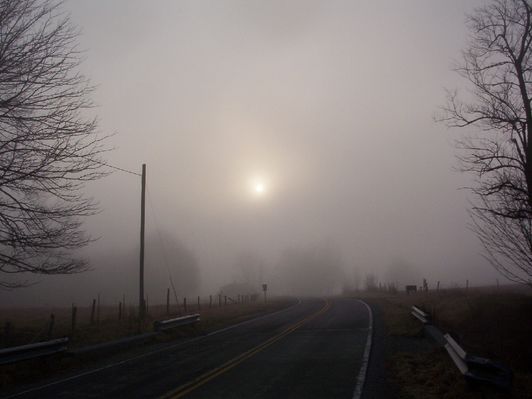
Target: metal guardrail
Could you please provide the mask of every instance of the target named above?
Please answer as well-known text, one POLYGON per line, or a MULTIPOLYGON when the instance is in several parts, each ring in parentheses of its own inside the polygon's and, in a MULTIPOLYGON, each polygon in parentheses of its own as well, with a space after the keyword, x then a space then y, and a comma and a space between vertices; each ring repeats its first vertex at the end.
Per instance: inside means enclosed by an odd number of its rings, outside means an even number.
POLYGON ((190 324, 194 324, 200 320, 200 314, 192 314, 175 318, 166 320, 156 321, 154 323, 154 330, 158 332, 177 327, 190 324))
POLYGON ((411 309, 412 309, 411 314, 418 319, 424 324, 430 324, 431 322, 431 316, 419 308, 415 306, 412 306, 411 309))
POLYGON ((200 319, 200 314, 193 314, 171 319, 154 322, 154 332, 142 334, 113 341, 76 349, 69 351, 67 347, 69 341, 68 337, 43 342, 2 349, 0 349, 0 365, 4 365, 51 355, 63 352, 67 352, 71 355, 81 355, 92 354, 99 352, 114 350, 127 346, 134 342, 141 342, 151 338, 162 331, 185 325, 197 323, 200 319))
POLYGON ((69 338, 66 337, 48 341, 2 349, 0 351, 0 365, 9 364, 25 360, 28 360, 58 353, 66 351, 69 338))
POLYGON ((511 387, 513 375, 511 370, 502 364, 489 359, 471 355, 466 352, 449 334, 445 334, 444 336, 447 343, 444 346, 453 361, 459 370, 467 379, 478 382, 488 383, 507 390, 511 387))
POLYGON ((470 355, 454 340, 450 334, 442 334, 440 330, 431 324, 431 316, 416 306, 412 306, 411 310, 411 314, 418 319, 425 325, 423 329, 441 345, 443 345, 456 366, 464 377, 470 381, 492 384, 502 389, 507 390, 511 388, 513 376, 511 369, 504 365, 486 358, 470 355))
POLYGON ((444 345, 444 347, 447 351, 449 355, 459 370, 463 375, 467 375, 469 371, 468 364, 467 366, 466 359, 467 353, 463 350, 449 334, 445 334, 444 337, 446 342, 444 345))

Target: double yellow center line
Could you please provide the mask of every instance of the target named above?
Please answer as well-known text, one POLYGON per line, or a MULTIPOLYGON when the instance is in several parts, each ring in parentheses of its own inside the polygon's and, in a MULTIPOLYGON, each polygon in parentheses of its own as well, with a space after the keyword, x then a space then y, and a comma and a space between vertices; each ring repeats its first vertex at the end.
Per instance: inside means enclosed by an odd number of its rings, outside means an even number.
POLYGON ((316 317, 324 313, 331 307, 331 303, 326 299, 324 306, 316 312, 290 326, 278 334, 270 338, 264 342, 246 351, 218 367, 211 370, 205 373, 191 381, 169 392, 161 397, 161 399, 174 399, 181 398, 187 394, 198 388, 220 375, 230 370, 251 357, 265 349, 286 336, 296 330, 316 317))

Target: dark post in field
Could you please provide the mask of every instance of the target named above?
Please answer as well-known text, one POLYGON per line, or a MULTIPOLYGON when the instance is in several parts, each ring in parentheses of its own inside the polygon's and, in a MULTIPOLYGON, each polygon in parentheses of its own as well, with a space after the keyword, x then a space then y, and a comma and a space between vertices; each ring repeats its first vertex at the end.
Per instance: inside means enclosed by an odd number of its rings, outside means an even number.
POLYGON ((141 215, 140 238, 140 243, 139 266, 139 318, 142 320, 145 314, 144 289, 144 246, 145 224, 145 198, 146 176, 146 165, 142 164, 141 191, 141 215))
POLYGON ((268 302, 267 301, 267 284, 262 284, 262 287, 264 295, 264 303, 268 302))
POLYGON ((100 323, 100 293, 98 293, 97 300, 97 312, 96 310, 97 316, 97 324, 99 327, 100 323))
POLYGON ((212 295, 209 295, 209 308, 212 308, 212 295))
POLYGON ((76 328, 76 324, 77 308, 75 305, 76 304, 72 304, 71 323, 71 333, 74 334, 76 328))
POLYGON ((122 318, 122 303, 123 302, 119 301, 118 312, 118 320, 121 320, 122 318))
POLYGON ((200 309, 200 296, 198 296, 197 299, 197 306, 199 312, 200 309))
POLYGON ((167 288, 166 303, 166 314, 169 315, 170 313, 170 288, 167 288))
POLYGON ((91 325, 94 324, 95 320, 96 302, 96 299, 93 299, 92 304, 90 320, 90 323, 91 325))
POLYGON ((187 300, 185 296, 183 300, 183 306, 184 312, 186 315, 187 311, 187 300))

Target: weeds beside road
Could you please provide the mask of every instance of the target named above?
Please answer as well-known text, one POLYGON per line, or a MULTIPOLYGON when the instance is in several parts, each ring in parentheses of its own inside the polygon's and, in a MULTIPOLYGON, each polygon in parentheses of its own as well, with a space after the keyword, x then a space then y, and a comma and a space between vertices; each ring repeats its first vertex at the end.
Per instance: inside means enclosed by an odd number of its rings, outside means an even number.
POLYGON ((400 391, 400 398, 532 398, 532 346, 530 342, 532 335, 532 295, 500 289, 471 289, 460 289, 420 292, 412 295, 398 294, 393 295, 384 293, 360 294, 374 307, 378 307, 384 321, 387 336, 390 340, 403 341, 407 338, 421 338, 423 332, 422 325, 410 315, 410 307, 415 304, 433 315, 433 323, 443 331, 452 333, 469 353, 504 362, 514 370, 514 387, 511 393, 497 392, 491 387, 473 387, 467 384, 450 359, 444 349, 435 347, 430 350, 417 350, 406 345, 390 345, 392 349, 386 354, 391 376, 400 391))

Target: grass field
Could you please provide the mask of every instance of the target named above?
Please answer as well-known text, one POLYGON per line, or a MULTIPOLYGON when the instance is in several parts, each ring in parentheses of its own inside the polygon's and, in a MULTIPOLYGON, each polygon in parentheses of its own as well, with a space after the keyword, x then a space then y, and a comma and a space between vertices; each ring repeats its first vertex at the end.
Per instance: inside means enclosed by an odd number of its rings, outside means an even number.
POLYGON ((396 352, 390 360, 395 381, 401 390, 401 396, 407 398, 532 398, 532 345, 529 341, 532 337, 532 290, 517 290, 505 288, 471 288, 467 290, 463 289, 444 290, 408 295, 402 294, 390 295, 379 293, 365 295, 367 299, 381 309, 386 324, 387 332, 390 336, 404 336, 415 337, 422 333, 422 325, 408 313, 412 305, 418 305, 433 316, 433 323, 444 332, 452 333, 468 353, 500 361, 511 367, 514 372, 514 387, 511 393, 499 392, 490 387, 473 387, 467 384, 443 349, 436 349, 430 353, 396 352))
MULTIPOLYGON (((90 324, 91 316, 91 307, 77 307, 75 330, 72 330, 72 308, 55 308, 51 309, 35 308, 0 308, 0 347, 7 347, 37 342, 66 336, 70 337, 71 345, 75 347, 108 341, 130 335, 151 331, 155 320, 167 319, 185 314, 183 306, 172 306, 168 315, 165 305, 150 306, 144 323, 139 324, 136 311, 133 307, 128 307, 122 316, 121 320, 118 319, 118 306, 100 306, 99 318, 95 312, 94 322, 90 324), (50 316, 53 313, 55 319, 52 334, 49 334, 50 316)), ((261 301, 242 303, 233 303, 220 306, 215 301, 210 308, 209 303, 201 303, 199 309, 197 303, 187 305, 186 314, 201 313, 201 320, 198 329, 202 331, 210 331, 253 315, 274 310, 287 305, 294 300, 278 298, 265 303, 261 301)))
MULTIPOLYGON (((113 307, 101 307, 100 312, 100 323, 90 324, 90 308, 78 308, 78 322, 73 334, 71 327, 71 308, 54 309, 55 324, 52 338, 67 336, 71 338, 70 348, 82 347, 93 344, 100 343, 143 332, 153 331, 153 321, 182 315, 185 310, 181 307, 168 316, 164 305, 150 307, 145 323, 140 325, 132 309, 122 320, 118 320, 118 311, 113 307)), ((259 301, 251 303, 230 304, 220 307, 214 304, 210 309, 208 303, 204 304, 198 309, 197 304, 187 308, 187 313, 200 313, 201 321, 195 325, 177 328, 156 337, 156 341, 163 342, 200 335, 255 317, 287 307, 296 302, 294 298, 272 298, 266 303, 259 301)), ((38 359, 0 367, 0 388, 9 386, 15 383, 23 383, 81 367, 86 367, 94 362, 101 361, 100 355, 96 358, 77 359, 66 356, 57 356, 52 359, 38 359)), ((9 322, 12 326, 6 338, 4 329, 2 333, 2 342, 10 346, 25 344, 47 339, 47 331, 49 323, 49 313, 37 308, 0 310, 2 324, 9 322)), ((138 345, 133 345, 132 350, 139 350, 138 345)))

